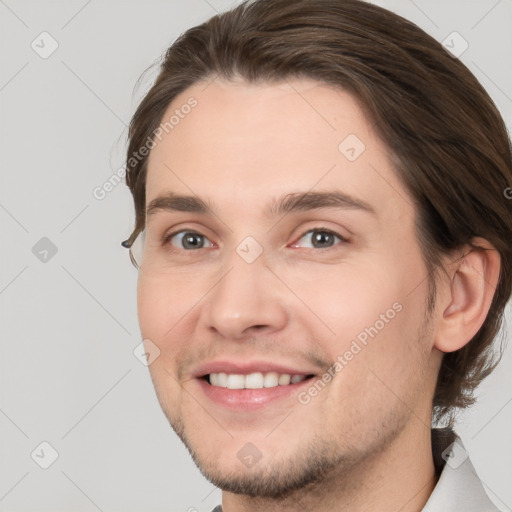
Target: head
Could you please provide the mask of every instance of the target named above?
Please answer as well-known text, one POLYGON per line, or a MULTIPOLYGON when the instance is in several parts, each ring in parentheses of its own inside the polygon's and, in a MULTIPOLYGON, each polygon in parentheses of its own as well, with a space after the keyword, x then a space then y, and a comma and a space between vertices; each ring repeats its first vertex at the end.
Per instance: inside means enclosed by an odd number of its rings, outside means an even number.
POLYGON ((454 411, 472 404, 475 387, 494 368, 493 345, 512 286, 512 227, 510 205, 502 193, 512 181, 511 149, 505 126, 492 100, 466 67, 417 26, 379 7, 356 0, 337 2, 322 0, 262 0, 245 3, 186 32, 166 51, 157 80, 139 106, 130 125, 126 180, 134 197, 136 224, 128 245, 144 230, 145 244, 139 272, 138 303, 142 336, 161 351, 149 368, 162 408, 203 472, 215 483, 236 493, 279 495, 314 481, 334 467, 348 469, 365 463, 395 441, 402 432, 430 428, 431 417, 453 423, 454 411), (264 373, 275 369, 271 362, 308 379, 284 390, 276 399, 240 410, 240 404, 220 405, 206 379, 229 368, 229 361, 235 361, 231 373, 242 373, 241 360, 264 373), (261 460, 246 474, 240 473, 245 455, 261 460))

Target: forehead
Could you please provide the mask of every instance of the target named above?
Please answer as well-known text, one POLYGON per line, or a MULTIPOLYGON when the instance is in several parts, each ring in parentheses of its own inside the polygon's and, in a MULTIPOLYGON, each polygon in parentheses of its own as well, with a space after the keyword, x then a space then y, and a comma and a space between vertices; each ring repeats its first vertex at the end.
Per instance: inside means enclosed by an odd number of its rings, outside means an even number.
POLYGON ((177 96, 163 116, 160 125, 165 128, 150 153, 146 189, 146 205, 158 196, 169 192, 197 196, 216 205, 228 204, 233 208, 258 210, 266 207, 265 199, 295 192, 339 190, 369 203, 376 211, 388 209, 401 216, 412 204, 391 166, 387 150, 374 131, 372 124, 364 115, 357 102, 349 93, 309 79, 295 79, 273 84, 249 84, 245 82, 229 82, 218 78, 210 82, 197 83, 177 96))

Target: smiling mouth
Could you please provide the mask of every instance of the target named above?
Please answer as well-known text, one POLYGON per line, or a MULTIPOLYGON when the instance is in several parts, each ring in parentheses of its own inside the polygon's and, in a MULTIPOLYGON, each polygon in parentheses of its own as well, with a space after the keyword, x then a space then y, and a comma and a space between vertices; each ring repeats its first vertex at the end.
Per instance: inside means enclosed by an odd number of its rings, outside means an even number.
POLYGON ((308 375, 298 374, 280 374, 276 372, 256 372, 248 374, 236 374, 220 372, 221 373, 211 373, 202 377, 212 386, 215 387, 238 390, 247 389, 257 389, 272 388, 280 386, 288 386, 300 383, 315 376, 312 374, 308 375))

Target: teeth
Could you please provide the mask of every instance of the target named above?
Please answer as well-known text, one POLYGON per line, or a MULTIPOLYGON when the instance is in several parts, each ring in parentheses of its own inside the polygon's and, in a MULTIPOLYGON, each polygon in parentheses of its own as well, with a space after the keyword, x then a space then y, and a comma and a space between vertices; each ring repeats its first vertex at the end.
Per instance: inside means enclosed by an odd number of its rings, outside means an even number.
POLYGON ((210 374, 210 383, 213 385, 223 387, 227 387, 227 374, 225 373, 217 373, 213 374, 214 373, 210 374))
POLYGON ((286 385, 290 384, 291 378, 292 377, 288 374, 283 374, 279 376, 279 380, 278 381, 279 385, 286 385))
POLYGON ((264 385, 264 377, 262 373, 251 373, 253 374, 246 375, 245 378, 245 388, 250 389, 259 389, 263 387, 264 385))
POLYGON ((279 375, 275 372, 271 372, 264 375, 263 385, 266 389, 267 388, 275 387, 279 385, 279 375))
POLYGON ((270 372, 265 374, 258 372, 245 375, 239 374, 229 374, 222 372, 220 373, 213 373, 209 374, 209 381, 211 385, 231 389, 256 389, 269 388, 299 383, 306 379, 305 375, 278 374, 277 372, 270 372))
POLYGON ((243 375, 231 374, 227 376, 227 380, 226 387, 229 389, 244 389, 245 387, 245 378, 243 375))

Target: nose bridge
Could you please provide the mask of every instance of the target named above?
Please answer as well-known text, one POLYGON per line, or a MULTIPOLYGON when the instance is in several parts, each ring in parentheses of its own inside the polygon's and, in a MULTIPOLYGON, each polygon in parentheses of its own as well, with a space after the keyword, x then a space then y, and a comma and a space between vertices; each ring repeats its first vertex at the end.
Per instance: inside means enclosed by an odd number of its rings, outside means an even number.
POLYGON ((216 330, 225 337, 234 339, 242 337, 249 330, 262 329, 273 330, 280 329, 286 324, 287 316, 284 302, 279 299, 279 290, 271 281, 274 277, 266 265, 266 261, 262 251, 258 255, 253 240, 244 240, 226 260, 222 275, 208 295, 208 299, 204 309, 204 315, 208 328, 216 330))

